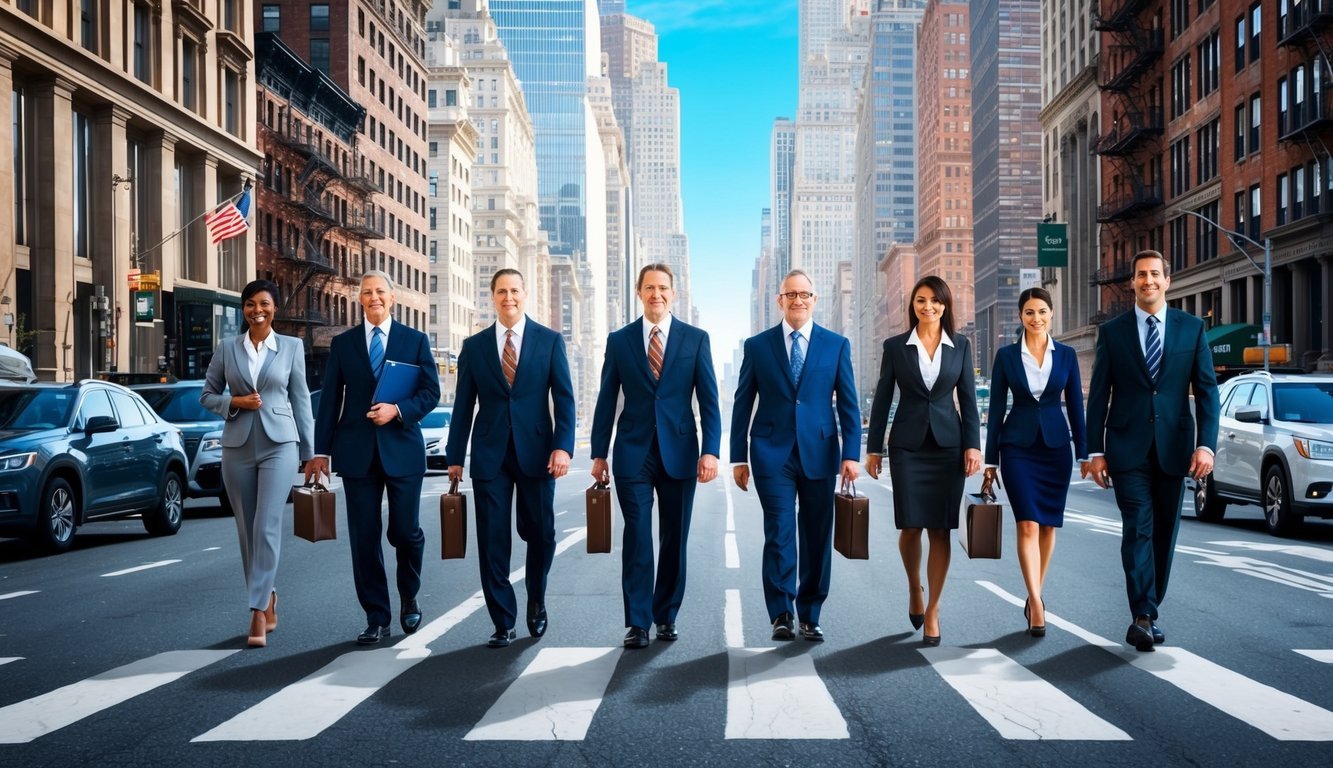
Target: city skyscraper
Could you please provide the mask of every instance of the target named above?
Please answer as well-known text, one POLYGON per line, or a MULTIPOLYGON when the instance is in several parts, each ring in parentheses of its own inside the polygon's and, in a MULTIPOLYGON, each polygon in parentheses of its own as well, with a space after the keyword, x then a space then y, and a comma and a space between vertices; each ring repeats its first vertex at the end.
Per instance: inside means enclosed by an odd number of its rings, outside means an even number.
POLYGON ((770 142, 770 194, 771 224, 773 244, 772 249, 774 267, 770 274, 775 276, 770 285, 764 286, 769 294, 776 294, 781 279, 791 268, 791 207, 793 176, 795 165, 796 126, 790 118, 780 116, 774 120, 770 142))
POLYGON ((1035 232, 1042 215, 1041 187, 1040 0, 972 0, 971 25, 973 138, 972 159, 975 308, 975 346, 981 371, 988 374, 997 345, 1012 341, 1019 326, 1017 299, 1020 292, 1020 269, 1036 267, 1035 232))

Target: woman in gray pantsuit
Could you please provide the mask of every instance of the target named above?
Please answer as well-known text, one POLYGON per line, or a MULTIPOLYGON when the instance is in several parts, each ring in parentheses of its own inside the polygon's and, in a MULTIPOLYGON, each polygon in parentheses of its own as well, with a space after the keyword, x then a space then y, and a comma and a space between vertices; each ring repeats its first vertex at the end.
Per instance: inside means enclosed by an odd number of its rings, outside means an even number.
POLYGON ((278 287, 267 279, 250 282, 241 293, 242 313, 248 327, 246 332, 224 341, 215 352, 208 369, 200 404, 224 418, 222 474, 236 520, 251 612, 247 645, 261 648, 277 623, 275 579, 282 533, 282 517, 294 474, 313 456, 313 424, 302 340, 273 332, 272 323, 279 301, 278 287))

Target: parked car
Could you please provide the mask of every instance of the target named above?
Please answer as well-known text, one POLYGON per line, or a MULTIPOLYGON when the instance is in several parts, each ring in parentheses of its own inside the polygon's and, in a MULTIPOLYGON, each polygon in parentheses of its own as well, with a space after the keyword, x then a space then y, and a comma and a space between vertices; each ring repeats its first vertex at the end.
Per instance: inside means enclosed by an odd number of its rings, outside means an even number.
POLYGON ((118 385, 96 380, 73 383, 0 384, 0 536, 26 536, 37 546, 55 553, 70 548, 77 527, 92 521, 141 515, 144 526, 152 535, 171 535, 180 529, 187 463, 180 430, 160 418, 138 394, 118 385))
POLYGON ((218 497, 226 510, 230 510, 220 472, 221 451, 220 434, 224 421, 217 414, 204 408, 199 401, 204 385, 202 379, 168 383, 140 384, 130 387, 146 401, 161 418, 177 426, 182 431, 189 472, 187 479, 187 495, 192 498, 218 497), (205 461, 198 461, 202 443, 211 432, 220 432, 210 451, 216 457, 205 457, 205 461))
POLYGON ((1221 415, 1217 450, 1213 472, 1195 485, 1194 499, 1196 516, 1205 521, 1221 521, 1228 504, 1257 504, 1262 506, 1268 531, 1278 536, 1295 534, 1306 516, 1333 517, 1333 374, 1278 374, 1259 371, 1238 375, 1221 385, 1221 415))
POLYGON ((439 405, 423 418, 420 424, 425 446, 427 465, 428 470, 447 471, 447 459, 445 453, 445 447, 452 415, 452 406, 439 405))

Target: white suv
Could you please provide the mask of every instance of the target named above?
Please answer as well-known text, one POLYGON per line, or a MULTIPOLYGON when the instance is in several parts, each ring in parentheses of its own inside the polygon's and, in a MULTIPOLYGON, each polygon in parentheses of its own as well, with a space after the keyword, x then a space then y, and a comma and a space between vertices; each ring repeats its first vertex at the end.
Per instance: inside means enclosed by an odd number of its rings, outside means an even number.
POLYGON ((1214 471, 1195 486, 1195 515, 1201 520, 1214 522, 1222 519, 1228 502, 1262 505, 1268 530, 1275 535, 1291 535, 1298 530, 1305 516, 1333 517, 1333 375, 1253 372, 1242 374, 1226 382, 1220 389, 1221 417, 1214 471))

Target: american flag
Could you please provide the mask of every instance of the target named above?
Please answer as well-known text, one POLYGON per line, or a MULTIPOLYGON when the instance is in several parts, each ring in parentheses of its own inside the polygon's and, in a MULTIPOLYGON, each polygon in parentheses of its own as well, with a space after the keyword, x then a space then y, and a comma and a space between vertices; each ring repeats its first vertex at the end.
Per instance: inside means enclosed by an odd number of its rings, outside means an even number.
POLYGON ((249 227, 247 219, 250 202, 250 193, 247 189, 236 202, 225 204, 205 217, 206 228, 209 234, 211 243, 215 245, 223 241, 244 233, 249 227))

